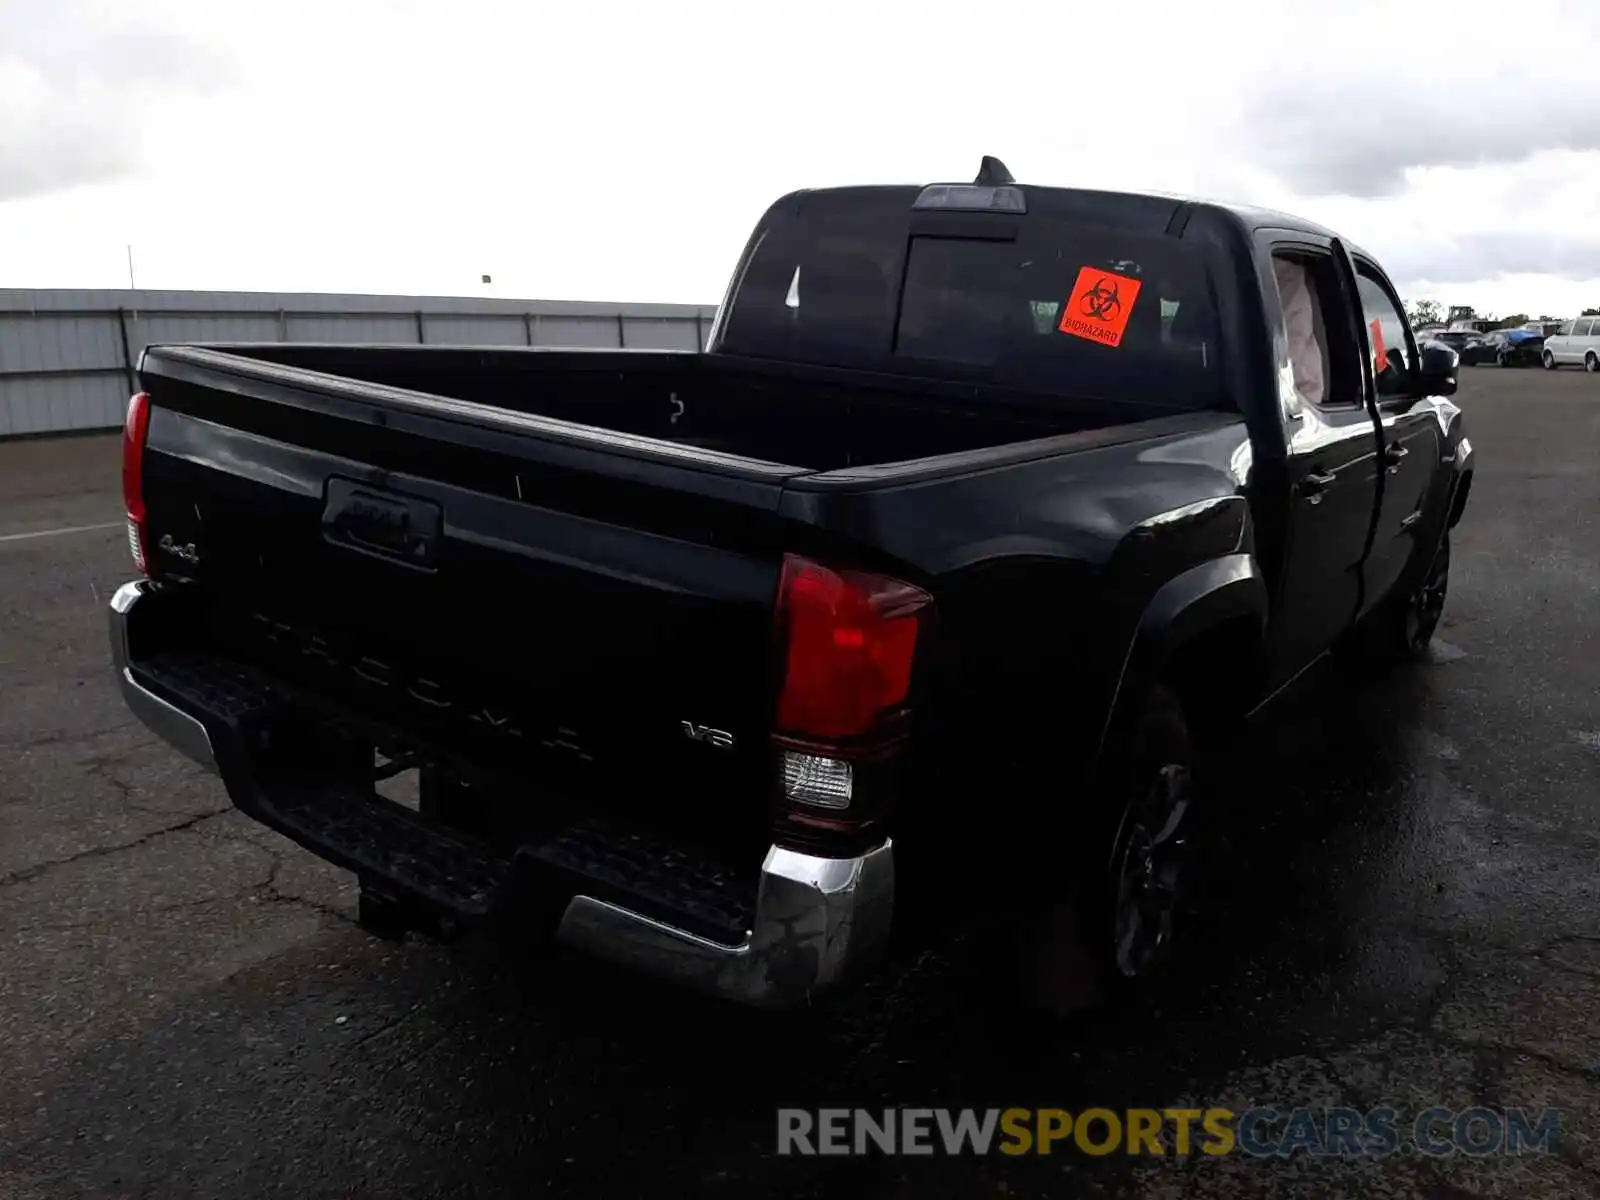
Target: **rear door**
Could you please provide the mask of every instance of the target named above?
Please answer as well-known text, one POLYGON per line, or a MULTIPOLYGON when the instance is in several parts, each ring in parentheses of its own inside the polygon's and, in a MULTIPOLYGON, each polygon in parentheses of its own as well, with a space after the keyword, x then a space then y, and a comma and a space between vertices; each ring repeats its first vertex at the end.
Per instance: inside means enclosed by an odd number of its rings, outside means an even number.
POLYGON ((1287 453, 1287 529, 1271 635, 1273 682, 1282 683, 1314 660, 1356 616, 1363 596, 1363 561, 1372 525, 1379 472, 1375 424, 1368 404, 1358 348, 1352 288, 1344 284, 1335 242, 1297 234, 1264 242, 1279 283, 1280 375, 1287 371, 1296 381, 1281 394, 1287 453))
POLYGON ((1359 256, 1353 259, 1369 358, 1373 361, 1372 396, 1382 429, 1382 480, 1380 509, 1366 572, 1365 610, 1383 601, 1405 577, 1417 554, 1432 550, 1419 539, 1433 532, 1425 516, 1433 485, 1440 471, 1443 436, 1434 407, 1424 402, 1415 381, 1416 349, 1410 338, 1397 294, 1376 263, 1359 256))

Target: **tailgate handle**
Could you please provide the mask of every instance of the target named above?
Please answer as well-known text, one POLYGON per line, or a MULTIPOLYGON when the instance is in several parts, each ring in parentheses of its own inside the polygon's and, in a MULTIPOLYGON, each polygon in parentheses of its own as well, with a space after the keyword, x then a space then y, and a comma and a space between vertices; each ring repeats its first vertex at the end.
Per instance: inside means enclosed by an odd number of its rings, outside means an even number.
POLYGON ((322 526, 325 541, 420 570, 434 571, 442 526, 442 510, 437 503, 334 476, 327 481, 322 526))

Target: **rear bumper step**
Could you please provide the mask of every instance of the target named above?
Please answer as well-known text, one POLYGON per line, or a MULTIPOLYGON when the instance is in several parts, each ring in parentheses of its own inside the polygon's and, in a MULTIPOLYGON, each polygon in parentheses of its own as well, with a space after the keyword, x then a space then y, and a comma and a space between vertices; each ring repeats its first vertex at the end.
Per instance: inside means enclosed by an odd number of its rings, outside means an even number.
POLYGON ((593 955, 743 1003, 774 1007, 798 1004, 879 959, 887 944, 894 897, 893 851, 888 842, 853 859, 822 858, 772 846, 756 872, 732 874, 641 835, 583 825, 522 846, 509 858, 455 836, 425 818, 358 788, 278 776, 251 768, 253 748, 271 737, 278 703, 269 683, 242 666, 190 655, 143 653, 139 637, 140 609, 160 603, 157 586, 140 580, 120 587, 109 604, 112 657, 123 695, 131 711, 156 734, 221 777, 237 807, 321 856, 374 881, 406 902, 467 926, 516 910, 515 899, 531 891, 558 900, 554 938, 593 955))

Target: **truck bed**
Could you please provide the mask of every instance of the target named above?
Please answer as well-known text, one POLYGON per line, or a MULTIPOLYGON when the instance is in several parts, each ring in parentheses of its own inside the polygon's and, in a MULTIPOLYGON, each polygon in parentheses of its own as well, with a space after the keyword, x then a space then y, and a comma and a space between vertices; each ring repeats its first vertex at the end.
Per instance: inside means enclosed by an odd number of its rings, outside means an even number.
POLYGON ((693 353, 654 351, 613 352, 390 346, 267 345, 217 348, 237 357, 367 383, 818 472, 949 455, 1061 434, 1126 425, 1164 414, 1159 406, 1031 400, 962 385, 693 353))
POLYGON ((362 728, 359 740, 484 780, 510 823, 508 846, 598 815, 747 854, 769 836, 776 596, 787 555, 891 575, 932 591, 981 552, 1060 553, 1019 522, 1017 498, 1057 491, 1067 453, 1093 471, 1096 450, 1227 423, 1225 415, 1196 413, 1090 426, 1092 411, 1031 412, 1002 400, 987 409, 956 393, 789 367, 787 378, 758 364, 695 355, 284 346, 224 347, 151 347, 139 371, 150 405, 143 471, 147 559, 176 615, 140 653, 240 672, 319 726, 362 728))

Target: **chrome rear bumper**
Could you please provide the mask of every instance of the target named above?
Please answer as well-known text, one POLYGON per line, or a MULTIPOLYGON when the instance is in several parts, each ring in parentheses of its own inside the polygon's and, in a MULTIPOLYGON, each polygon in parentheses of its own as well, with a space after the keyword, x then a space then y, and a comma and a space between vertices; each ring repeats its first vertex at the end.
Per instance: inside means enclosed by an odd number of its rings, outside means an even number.
POLYGON ((768 850, 763 864, 753 927, 741 945, 720 945, 611 904, 580 894, 569 901, 557 937, 594 955, 747 1004, 780 1007, 801 1003, 882 957, 892 918, 894 880, 892 848, 888 842, 864 855, 846 859, 819 858, 774 846, 768 850))
POLYGON ((110 602, 110 632, 112 659, 123 698, 132 713, 162 739, 213 773, 218 771, 209 735, 201 721, 160 697, 136 681, 131 670, 130 631, 136 607, 149 592, 152 585, 143 580, 126 583, 117 589, 110 602))
MULTIPOLYGON (((556 939, 592 955, 744 1004, 766 1007, 798 1005, 880 959, 885 949, 892 921, 895 884, 892 846, 886 842, 864 854, 844 859, 818 857, 775 846, 768 848, 760 874, 752 926, 740 944, 722 944, 579 891, 568 903, 556 929, 556 939)), ((112 657, 121 691, 130 710, 158 736, 212 772, 219 772, 211 737, 200 714, 183 709, 141 684, 133 671, 131 650, 139 605, 152 597, 153 585, 143 580, 122 585, 111 599, 109 616, 112 657)))

